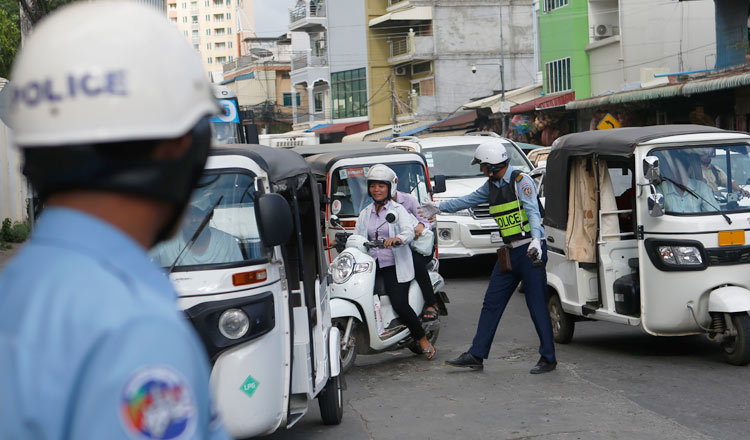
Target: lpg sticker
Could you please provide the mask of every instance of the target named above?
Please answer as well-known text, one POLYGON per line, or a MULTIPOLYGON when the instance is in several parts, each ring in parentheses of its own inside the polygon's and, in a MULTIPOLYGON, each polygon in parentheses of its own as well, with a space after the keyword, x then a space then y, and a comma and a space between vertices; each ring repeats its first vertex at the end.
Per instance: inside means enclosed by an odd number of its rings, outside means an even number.
POLYGON ((255 392, 258 388, 259 382, 254 379, 250 374, 239 389, 249 397, 252 397, 255 392))
POLYGON ((191 438, 194 434, 197 422, 195 398, 187 382, 181 374, 167 367, 152 367, 135 373, 128 381, 122 391, 120 407, 120 413, 121 421, 133 439, 176 440, 191 438))
POLYGON ((332 214, 337 215, 341 210, 342 204, 340 200, 334 200, 332 203, 331 208, 332 214))
POLYGON ((527 197, 531 197, 532 195, 532 187, 530 183, 528 182, 522 182, 520 186, 521 186, 521 190, 523 194, 527 197))

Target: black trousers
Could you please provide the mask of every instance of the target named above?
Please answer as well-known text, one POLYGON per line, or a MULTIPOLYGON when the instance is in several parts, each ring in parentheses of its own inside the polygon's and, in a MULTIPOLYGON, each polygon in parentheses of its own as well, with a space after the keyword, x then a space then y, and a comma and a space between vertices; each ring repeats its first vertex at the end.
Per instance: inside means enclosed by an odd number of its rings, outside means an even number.
POLYGON ((421 339, 425 334, 424 330, 421 325, 421 321, 408 303, 409 282, 399 283, 397 277, 395 266, 389 266, 384 268, 380 268, 378 263, 377 270, 379 275, 383 277, 386 290, 393 308, 400 318, 402 323, 404 323, 409 329, 413 338, 417 340, 421 339))
POLYGON ((430 277, 426 266, 431 260, 433 256, 425 256, 413 250, 412 250, 414 273, 415 271, 415 278, 421 290, 425 303, 426 307, 432 306, 436 307, 437 301, 430 277))

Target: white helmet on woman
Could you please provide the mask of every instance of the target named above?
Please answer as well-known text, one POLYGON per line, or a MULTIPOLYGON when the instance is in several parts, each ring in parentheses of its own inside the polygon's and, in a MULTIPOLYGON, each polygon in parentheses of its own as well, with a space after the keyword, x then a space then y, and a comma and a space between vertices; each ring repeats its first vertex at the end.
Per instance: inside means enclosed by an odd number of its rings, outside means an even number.
POLYGON ((396 195, 398 178, 395 172, 390 168, 382 164, 376 164, 369 168, 366 178, 368 186, 368 196, 369 194, 369 186, 371 182, 380 182, 388 185, 389 189, 388 194, 389 194, 388 198, 394 198, 396 195))
POLYGON ((475 151, 472 165, 483 164, 497 165, 505 162, 509 159, 507 151, 504 145, 498 142, 483 142, 478 145, 475 151))

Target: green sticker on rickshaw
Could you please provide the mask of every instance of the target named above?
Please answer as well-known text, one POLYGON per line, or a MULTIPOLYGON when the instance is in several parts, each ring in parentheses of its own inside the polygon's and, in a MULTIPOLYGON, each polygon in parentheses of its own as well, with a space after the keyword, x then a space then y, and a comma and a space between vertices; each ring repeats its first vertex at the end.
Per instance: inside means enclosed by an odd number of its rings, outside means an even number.
POLYGON ((240 390, 250 397, 252 397, 255 392, 258 388, 259 382, 249 375, 242 385, 240 390))

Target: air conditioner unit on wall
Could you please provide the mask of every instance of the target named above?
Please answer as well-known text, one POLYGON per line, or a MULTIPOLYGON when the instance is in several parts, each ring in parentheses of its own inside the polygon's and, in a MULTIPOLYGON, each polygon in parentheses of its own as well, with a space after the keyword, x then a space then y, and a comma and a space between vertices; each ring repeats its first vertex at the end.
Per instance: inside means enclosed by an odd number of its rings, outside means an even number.
POLYGON ((395 70, 395 74, 400 76, 408 74, 407 73, 407 67, 396 67, 395 70))
POLYGON ((594 36, 599 38, 604 37, 609 37, 615 35, 615 26, 608 24, 598 24, 594 26, 594 36))

